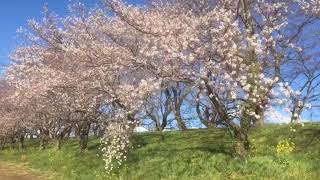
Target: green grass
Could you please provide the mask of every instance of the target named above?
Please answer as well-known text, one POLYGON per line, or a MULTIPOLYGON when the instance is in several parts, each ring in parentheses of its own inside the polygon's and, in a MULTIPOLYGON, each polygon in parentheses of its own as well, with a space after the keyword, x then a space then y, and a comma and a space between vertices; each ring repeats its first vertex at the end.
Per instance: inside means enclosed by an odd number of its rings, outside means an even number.
POLYGON ((249 157, 244 161, 235 160, 230 156, 231 152, 232 141, 224 130, 219 129, 205 130, 191 130, 184 133, 176 132, 168 132, 164 134, 164 140, 159 133, 151 133, 139 134, 135 136, 133 142, 134 148, 131 152, 128 160, 125 165, 110 178, 105 177, 98 138, 90 141, 89 151, 83 153, 78 153, 78 146, 77 141, 73 140, 66 141, 61 151, 57 151, 51 148, 43 151, 38 150, 37 142, 29 142, 28 149, 22 152, 15 150, 8 150, 0 151, 0 161, 12 162, 17 164, 24 163, 29 167, 41 171, 49 171, 58 176, 54 179, 67 179, 81 180, 104 179, 152 180, 163 179, 181 179, 185 180, 192 179, 198 180, 209 179, 299 179, 318 179, 320 176, 320 123, 311 123, 297 129, 296 133, 291 131, 288 125, 270 125, 262 129, 255 129, 250 136, 250 140, 252 144, 252 151, 249 157), (294 152, 289 155, 284 155, 279 157, 276 153, 276 146, 279 141, 288 138, 289 136, 296 145, 294 152))

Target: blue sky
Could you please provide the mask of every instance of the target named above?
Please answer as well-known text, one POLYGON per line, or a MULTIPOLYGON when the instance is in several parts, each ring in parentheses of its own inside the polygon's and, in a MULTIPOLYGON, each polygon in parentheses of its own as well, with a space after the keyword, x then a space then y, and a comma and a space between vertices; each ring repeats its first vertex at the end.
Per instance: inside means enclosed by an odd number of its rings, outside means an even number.
MULTIPOLYGON (((42 15, 42 11, 43 5, 47 3, 50 10, 61 16, 67 15, 68 11, 68 5, 70 2, 70 0, 2 0, 0 7, 0 22, 1 26, 0 31, 0 64, 2 65, 8 63, 8 56, 14 49, 18 45, 19 39, 16 34, 16 30, 20 27, 26 27, 26 23, 28 19, 41 19, 42 15)), ((100 3, 100 0, 84 0, 87 6, 92 7, 100 3)), ((129 3, 136 3, 141 4, 146 0, 130 0, 129 3)))
POLYGON ((0 11, 0 22, 1 26, 0 33, 0 63, 5 65, 8 61, 7 57, 11 51, 15 48, 18 43, 18 39, 16 35, 16 30, 21 26, 26 26, 27 20, 33 18, 40 19, 42 14, 41 13, 43 5, 47 2, 50 8, 51 9, 59 14, 67 14, 67 8, 68 0, 9 0, 5 0, 1 2, 0 11))

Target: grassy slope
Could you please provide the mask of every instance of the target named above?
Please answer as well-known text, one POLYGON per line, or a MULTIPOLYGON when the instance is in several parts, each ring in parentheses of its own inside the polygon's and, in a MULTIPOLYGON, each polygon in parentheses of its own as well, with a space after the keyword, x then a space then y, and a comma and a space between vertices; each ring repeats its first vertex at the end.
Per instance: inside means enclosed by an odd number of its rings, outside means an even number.
MULTIPOLYGON (((166 132, 162 141, 160 134, 154 133, 150 133, 137 135, 134 139, 134 148, 129 157, 127 164, 120 171, 116 172, 112 179, 122 179, 137 180, 148 179, 152 180, 161 179, 253 179, 318 179, 320 176, 320 123, 316 124, 308 124, 304 127, 298 128, 297 132, 289 132, 289 126, 279 125, 268 126, 262 130, 256 130, 251 134, 252 152, 246 161, 241 161, 233 160, 230 156, 231 141, 227 133, 222 130, 217 129, 213 130, 191 130, 185 133, 175 132, 166 132), (286 138, 295 133, 293 140, 296 144, 296 148, 293 154, 283 157, 281 162, 275 152, 278 141, 286 138)), ((69 140, 60 152, 50 149, 43 151, 38 151, 35 142, 24 152, 6 150, 0 152, 0 161, 8 161, 18 163, 24 163, 31 168, 43 171, 51 171, 61 175, 60 179, 77 179, 81 180, 102 179, 106 179, 103 172, 103 163, 99 149, 99 140, 91 140, 89 151, 83 154, 77 153, 77 142, 73 140, 69 140)))

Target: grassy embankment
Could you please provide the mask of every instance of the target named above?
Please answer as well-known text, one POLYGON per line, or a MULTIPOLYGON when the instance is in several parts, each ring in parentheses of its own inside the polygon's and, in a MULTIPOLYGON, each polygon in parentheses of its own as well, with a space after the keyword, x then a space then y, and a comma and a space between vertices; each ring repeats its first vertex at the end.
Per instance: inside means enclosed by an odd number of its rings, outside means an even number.
MULTIPOLYGON (((250 136, 250 140, 252 144, 252 152, 246 161, 238 161, 233 159, 230 155, 231 140, 226 132, 220 129, 204 130, 191 130, 184 133, 178 132, 165 132, 163 141, 159 133, 151 133, 139 134, 135 136, 133 141, 134 147, 125 166, 114 174, 111 179, 143 180, 172 179, 197 179, 201 180, 206 179, 295 179, 299 180, 306 179, 318 179, 320 175, 320 123, 307 124, 303 127, 299 127, 296 132, 290 131, 290 126, 286 125, 270 125, 262 129, 254 130, 250 136), (291 154, 278 156, 276 152, 276 147, 279 141, 289 138, 290 136, 295 144, 294 150, 291 154)), ((28 147, 25 151, 13 150, 9 150, 0 151, 0 161, 20 164, 24 164, 29 167, 38 171, 51 172, 58 178, 66 180, 71 179, 83 180, 102 179, 108 179, 104 174, 104 169, 99 148, 99 140, 95 139, 90 141, 88 152, 83 153, 78 153, 78 145, 76 140, 69 140, 65 142, 61 151, 57 151, 52 148, 42 151, 38 150, 38 146, 37 142, 28 142, 28 147)))

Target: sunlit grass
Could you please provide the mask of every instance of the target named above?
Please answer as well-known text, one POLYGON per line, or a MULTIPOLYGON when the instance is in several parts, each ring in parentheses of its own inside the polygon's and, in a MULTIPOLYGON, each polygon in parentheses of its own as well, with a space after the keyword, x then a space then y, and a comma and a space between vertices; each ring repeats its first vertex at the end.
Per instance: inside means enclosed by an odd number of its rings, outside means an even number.
MULTIPOLYGON (((252 146, 252 151, 246 161, 240 161, 234 160, 231 156, 231 150, 232 142, 228 135, 225 131, 220 129, 204 130, 191 130, 183 133, 179 132, 166 132, 163 139, 159 133, 148 133, 136 135, 133 141, 134 150, 130 153, 128 161, 120 170, 116 171, 111 179, 143 180, 172 179, 266 179, 318 179, 320 176, 319 164, 320 166, 320 124, 307 124, 303 127, 296 128, 297 132, 291 132, 288 125, 270 125, 263 129, 257 129, 252 132, 250 139, 252 146), (290 155, 278 156, 276 152, 276 147, 279 141, 290 137, 296 146, 294 150, 290 155)), ((89 151, 82 153, 78 153, 78 145, 76 140, 69 140, 65 142, 61 151, 57 151, 53 148, 42 151, 38 150, 36 142, 29 142, 28 149, 22 152, 17 150, 10 150, 0 151, 0 160, 21 163, 26 163, 30 167, 42 171, 50 171, 60 175, 62 179, 75 179, 79 180, 106 179, 104 172, 104 167, 99 148, 99 139, 94 139, 90 141, 89 151)))

